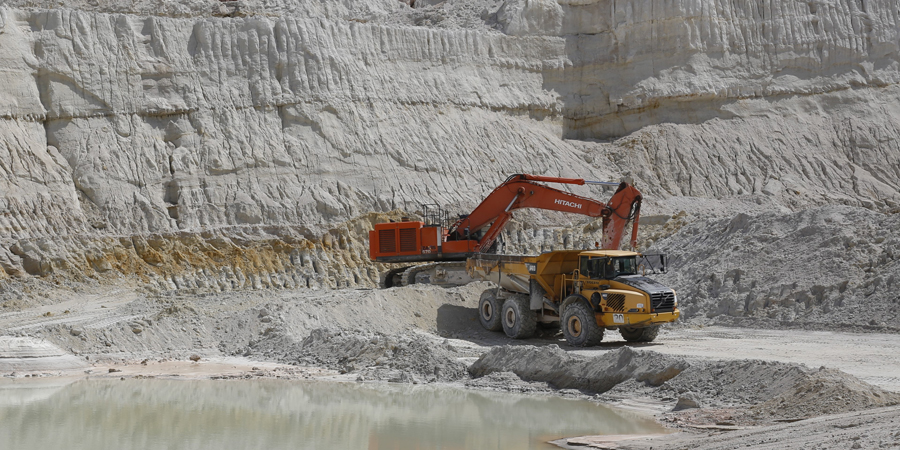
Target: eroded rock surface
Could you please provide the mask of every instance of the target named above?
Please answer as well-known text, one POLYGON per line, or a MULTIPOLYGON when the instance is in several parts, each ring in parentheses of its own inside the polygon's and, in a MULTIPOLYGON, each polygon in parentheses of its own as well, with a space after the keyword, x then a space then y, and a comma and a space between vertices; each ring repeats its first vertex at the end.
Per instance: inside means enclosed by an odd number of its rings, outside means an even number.
MULTIPOLYGON (((752 3, 717 0, 681 3, 544 0, 301 2, 183 0, 135 2, 100 1, 59 3, 35 0, 9 0, 0 5, 0 274, 7 296, 17 297, 32 277, 52 283, 134 280, 152 290, 197 292, 268 288, 374 286, 382 267, 367 262, 366 235, 374 222, 415 212, 422 203, 439 203, 455 214, 467 212, 509 174, 523 172, 613 180, 631 178, 644 193, 649 236, 641 248, 691 222, 696 233, 718 236, 721 218, 747 214, 750 228, 767 223, 770 212, 804 215, 807 208, 844 205, 876 227, 890 226, 900 206, 899 16, 891 0, 752 3)), ((731 272, 712 267, 708 258, 691 256, 673 285, 698 299, 687 312, 741 315, 787 302, 834 304, 843 293, 832 281, 771 282, 748 298, 741 289, 714 287, 731 272)), ((596 222, 558 215, 525 215, 506 233, 511 250, 532 252, 585 246, 599 240, 596 222)), ((825 238, 804 262, 808 271, 846 246, 828 226, 809 232, 825 238)), ((889 287, 892 275, 849 279, 852 299, 867 285, 889 287)), ((672 252, 693 255, 696 250, 683 238, 672 252)), ((741 250, 760 267, 769 263, 756 252, 741 250)), ((605 199, 610 193, 579 188, 575 192, 605 199)), ((744 280, 767 278, 763 269, 744 280)))

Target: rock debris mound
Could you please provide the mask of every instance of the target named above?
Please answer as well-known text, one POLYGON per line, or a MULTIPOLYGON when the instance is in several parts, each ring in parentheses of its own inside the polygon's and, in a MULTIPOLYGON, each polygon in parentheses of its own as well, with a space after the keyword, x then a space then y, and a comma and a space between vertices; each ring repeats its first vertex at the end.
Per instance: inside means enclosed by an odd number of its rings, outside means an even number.
POLYGON ((629 397, 645 395, 666 401, 677 400, 674 409, 749 407, 742 412, 755 422, 812 417, 900 404, 900 394, 886 391, 838 370, 821 368, 814 370, 800 364, 753 360, 721 361, 695 361, 624 347, 596 357, 573 355, 552 344, 546 347, 516 346, 495 347, 469 366, 469 373, 477 379, 466 384, 475 387, 496 387, 501 380, 513 390, 525 391, 540 390, 544 386, 560 389, 575 389, 587 393, 629 397))
POLYGON ((696 396, 705 404, 712 406, 727 406, 737 404, 754 404, 766 401, 788 390, 805 377, 809 369, 799 364, 754 360, 739 360, 735 361, 692 362, 690 367, 674 378, 668 381, 662 390, 675 398, 690 392, 696 396))
POLYGON ((894 231, 900 227, 900 215, 880 213, 857 207, 831 205, 786 213, 738 214, 728 218, 688 224, 671 236, 653 243, 657 250, 671 256, 669 273, 656 277, 662 282, 675 288, 681 300, 682 320, 770 328, 800 327, 810 329, 897 332, 900 328, 898 285, 900 281, 900 236, 894 231))
POLYGON ((900 394, 886 391, 876 386, 871 385, 841 371, 823 368, 807 373, 790 388, 767 401, 754 407, 755 414, 785 419, 810 417, 856 411, 900 404, 900 394))
POLYGON ((469 373, 476 378, 496 372, 513 372, 525 381, 546 382, 559 389, 575 389, 596 393, 606 392, 621 382, 632 379, 658 387, 690 366, 685 360, 649 352, 641 352, 625 347, 597 357, 589 358, 571 354, 554 345, 544 347, 519 347, 511 346, 495 347, 485 354, 469 367, 469 373))
POLYGON ((401 382, 418 382, 453 381, 466 377, 466 365, 456 359, 459 355, 456 349, 446 341, 442 342, 431 337, 414 334, 389 335, 326 329, 315 329, 303 341, 297 342, 284 335, 278 335, 257 344, 252 350, 286 363, 326 367, 346 373, 358 373, 364 378, 401 382))

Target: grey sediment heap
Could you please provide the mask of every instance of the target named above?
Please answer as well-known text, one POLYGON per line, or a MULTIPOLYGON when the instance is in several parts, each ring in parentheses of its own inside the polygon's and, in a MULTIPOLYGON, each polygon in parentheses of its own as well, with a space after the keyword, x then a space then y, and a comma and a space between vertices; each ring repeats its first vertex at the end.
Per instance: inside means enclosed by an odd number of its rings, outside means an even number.
POLYGON ((473 377, 486 377, 492 374, 513 373, 513 380, 547 383, 555 389, 573 389, 586 393, 608 394, 606 399, 646 395, 671 401, 678 398, 675 410, 705 407, 718 408, 752 408, 731 412, 741 421, 769 421, 775 419, 796 419, 889 406, 900 404, 900 394, 879 388, 838 370, 822 368, 815 370, 799 364, 752 360, 722 361, 698 361, 625 347, 594 357, 573 355, 556 347, 505 346, 492 348, 467 369, 473 377))
POLYGON ((64 351, 52 343, 44 340, 25 337, 0 336, 0 372, 4 375, 18 371, 30 372, 43 371, 56 371, 76 369, 87 367, 90 365, 82 359, 64 351))
MULTIPOLYGON (((596 1, 415 2, 416 8, 391 0, 322 5, 303 2, 240 2, 227 6, 215 1, 150 2, 126 5, 111 1, 56 4, 23 0, 3 2, 0 20, 0 278, 9 283, 35 278, 61 281, 116 280, 124 274, 157 291, 372 286, 381 268, 367 262, 365 235, 373 222, 414 210, 425 200, 466 210, 509 173, 528 172, 602 179, 632 178, 649 200, 644 212, 661 222, 684 209, 694 223, 745 212, 751 222, 776 212, 791 220, 807 208, 844 205, 861 218, 898 211, 900 170, 898 15, 892 1, 778 2, 762 5, 721 0, 659 4, 650 0, 596 1)), ((595 223, 554 216, 513 226, 507 238, 521 249, 544 249, 598 239, 595 223)), ((877 276, 884 287, 898 269, 891 255, 889 274, 864 275, 845 292, 859 292, 877 276)), ((831 288, 818 281, 795 289, 831 288)), ((700 276, 725 275, 705 266, 700 276)), ((829 252, 844 243, 827 243, 829 252)))

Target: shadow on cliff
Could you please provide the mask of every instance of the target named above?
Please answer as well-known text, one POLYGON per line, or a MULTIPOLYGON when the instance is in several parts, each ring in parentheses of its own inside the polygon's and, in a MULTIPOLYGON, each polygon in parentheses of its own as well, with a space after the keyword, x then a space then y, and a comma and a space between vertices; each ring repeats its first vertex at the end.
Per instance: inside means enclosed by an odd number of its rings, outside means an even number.
POLYGON ((625 62, 607 33, 587 35, 565 35, 565 54, 572 64, 554 68, 548 68, 543 71, 543 89, 557 93, 563 119, 563 138, 581 140, 613 140, 630 134, 647 126, 664 123, 683 124, 698 124, 715 118, 728 119, 736 116, 730 108, 737 100, 733 98, 723 98, 713 94, 677 94, 670 96, 660 95, 637 86, 642 82, 658 83, 651 90, 677 92, 673 87, 659 86, 662 72, 688 66, 688 55, 673 55, 662 58, 647 54, 638 54, 625 62))

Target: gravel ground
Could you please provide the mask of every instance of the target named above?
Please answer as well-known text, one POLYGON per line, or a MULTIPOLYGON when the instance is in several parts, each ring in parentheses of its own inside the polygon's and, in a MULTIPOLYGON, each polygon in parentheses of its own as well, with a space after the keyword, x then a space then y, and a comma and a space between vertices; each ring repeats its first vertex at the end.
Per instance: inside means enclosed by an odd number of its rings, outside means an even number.
MULTIPOLYGON (((485 285, 477 283, 459 288, 412 287, 383 290, 301 290, 236 292, 210 295, 150 295, 122 284, 114 289, 102 286, 76 291, 61 287, 28 304, 6 302, 0 317, 0 373, 6 377, 75 375, 88 371, 94 376, 138 377, 183 372, 199 378, 310 378, 405 383, 448 383, 475 389, 583 398, 655 414, 659 421, 682 432, 664 441, 618 441, 619 448, 683 448, 735 444, 718 435, 724 431, 747 433, 764 444, 763 437, 750 431, 767 427, 792 436, 797 429, 811 434, 791 448, 833 445, 822 435, 824 427, 839 427, 862 420, 880 422, 886 431, 898 414, 895 407, 900 401, 895 378, 883 374, 897 372, 899 363, 889 355, 900 339, 896 334, 758 330, 739 328, 675 326, 664 330, 657 342, 629 346, 611 331, 602 345, 587 350, 568 347, 555 330, 543 330, 539 337, 512 342, 503 335, 482 330, 477 321, 475 302, 485 285), (67 357, 67 368, 46 366, 49 358, 67 357), (836 421, 813 419, 841 415, 836 421)), ((895 445, 891 433, 855 426, 839 429, 850 443, 895 445)))

